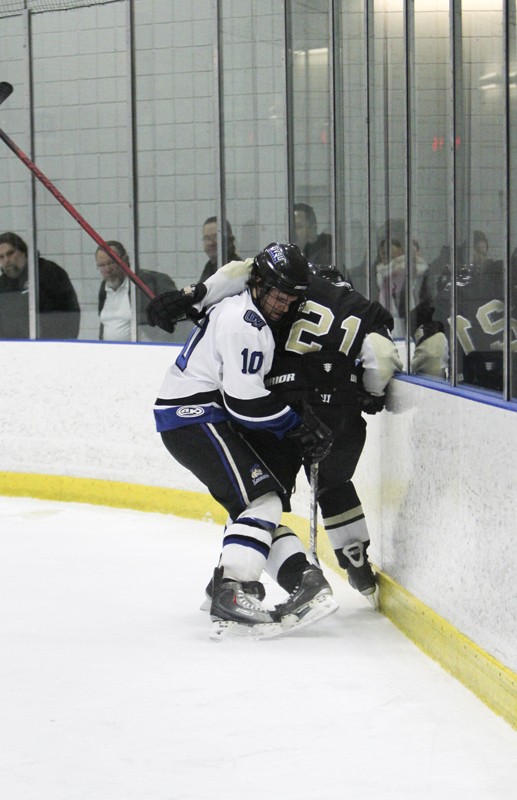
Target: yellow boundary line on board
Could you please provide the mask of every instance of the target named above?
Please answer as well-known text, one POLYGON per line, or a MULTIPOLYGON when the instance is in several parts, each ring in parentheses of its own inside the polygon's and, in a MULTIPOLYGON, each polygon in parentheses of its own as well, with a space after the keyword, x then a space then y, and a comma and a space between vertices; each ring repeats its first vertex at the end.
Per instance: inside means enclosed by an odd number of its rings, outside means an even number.
MULTIPOLYGON (((379 572, 380 599, 381 611, 414 643, 513 727, 517 729, 517 674, 501 664, 383 572, 379 572)), ((0 472, 0 495, 30 497, 68 502, 79 502, 168 514, 195 519, 208 520, 223 524, 226 518, 225 510, 208 495, 195 492, 95 479, 35 474, 0 472)), ((341 575, 328 540, 323 531, 318 540, 318 554, 323 561, 341 575)), ((285 521, 295 527, 305 544, 309 542, 309 521, 293 514, 285 514, 285 521)))

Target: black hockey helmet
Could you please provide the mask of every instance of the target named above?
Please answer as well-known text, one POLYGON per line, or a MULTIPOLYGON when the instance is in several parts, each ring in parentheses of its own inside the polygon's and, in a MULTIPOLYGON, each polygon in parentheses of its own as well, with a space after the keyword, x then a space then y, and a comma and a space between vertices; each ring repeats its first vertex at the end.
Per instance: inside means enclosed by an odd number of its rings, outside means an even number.
POLYGON ((263 294, 272 288, 276 288, 285 293, 304 299, 310 286, 311 276, 308 261, 296 244, 284 244, 273 242, 266 246, 255 258, 253 263, 249 282, 251 287, 261 288, 259 293, 263 294))
POLYGON ((331 282, 337 284, 346 282, 345 278, 335 265, 319 265, 309 262, 309 268, 312 274, 323 279, 329 280, 331 282))

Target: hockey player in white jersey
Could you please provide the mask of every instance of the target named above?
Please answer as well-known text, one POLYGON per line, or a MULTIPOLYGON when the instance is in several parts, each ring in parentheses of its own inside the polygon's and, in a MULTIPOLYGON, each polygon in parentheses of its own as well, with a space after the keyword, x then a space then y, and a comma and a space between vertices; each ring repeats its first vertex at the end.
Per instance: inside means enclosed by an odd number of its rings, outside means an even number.
MULTIPOLYGON (((369 534, 360 500, 354 487, 353 475, 365 442, 367 425, 362 413, 375 413, 383 408, 387 384, 395 372, 403 369, 397 350, 390 336, 393 320, 389 312, 378 303, 369 301, 344 281, 335 268, 318 268, 310 265, 314 272, 306 302, 292 317, 286 316, 276 332, 276 351, 272 369, 266 377, 266 385, 287 403, 297 404, 303 399, 311 405, 320 419, 332 430, 334 441, 330 454, 320 465, 317 497, 326 530, 340 566, 346 570, 350 585, 376 604, 376 579, 368 559, 369 534)), ((204 308, 241 289, 249 272, 251 261, 228 263, 207 282, 155 298, 148 307, 149 322, 174 330, 174 320, 186 315, 199 320, 204 308)), ((267 570, 289 594, 299 580, 299 575, 304 566, 301 543, 287 527, 281 525, 274 534, 267 570)), ((300 454, 282 443, 280 449, 267 431, 250 431, 249 438, 251 445, 262 452, 275 451, 269 462, 284 486, 292 488, 301 463, 300 454)))
MULTIPOLYGON (((263 606, 264 591, 259 581, 269 554, 273 533, 281 521, 283 488, 266 464, 246 442, 246 430, 266 430, 279 441, 286 437, 300 445, 307 461, 321 461, 330 450, 332 435, 308 407, 296 410, 265 388, 264 379, 272 365, 275 343, 272 329, 303 302, 311 279, 308 262, 295 245, 272 243, 259 253, 253 262, 247 289, 241 294, 227 298, 209 310, 199 326, 194 329, 182 350, 167 372, 154 409, 157 429, 171 455, 205 484, 214 498, 223 505, 229 514, 218 568, 213 573, 211 615, 213 620, 224 620, 235 625, 276 627, 284 621, 263 606)), ((331 589, 321 572, 307 563, 304 602, 331 595, 331 589)), ((297 619, 291 605, 288 625, 297 619)), ((338 607, 333 601, 327 604, 328 613, 338 607)))

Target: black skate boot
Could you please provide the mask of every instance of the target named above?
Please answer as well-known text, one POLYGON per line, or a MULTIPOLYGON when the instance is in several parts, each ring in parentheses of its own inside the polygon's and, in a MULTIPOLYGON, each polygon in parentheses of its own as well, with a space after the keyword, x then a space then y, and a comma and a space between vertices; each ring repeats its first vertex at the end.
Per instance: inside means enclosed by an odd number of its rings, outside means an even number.
POLYGON ((286 600, 275 607, 275 615, 285 629, 299 629, 315 622, 327 616, 337 610, 338 606, 332 595, 332 590, 321 569, 315 565, 309 564, 304 570, 300 580, 286 600))
POLYGON ((344 564, 342 564, 347 571, 349 583, 357 591, 366 596, 374 594, 377 588, 376 579, 368 560, 367 549, 369 542, 356 541, 344 547, 342 551, 344 558, 344 564))
POLYGON ((212 620, 223 620, 243 623, 248 626, 264 623, 271 623, 275 621, 268 610, 263 607, 261 601, 255 596, 245 591, 243 583, 233 580, 223 578, 223 567, 217 567, 214 572, 210 613, 212 620))

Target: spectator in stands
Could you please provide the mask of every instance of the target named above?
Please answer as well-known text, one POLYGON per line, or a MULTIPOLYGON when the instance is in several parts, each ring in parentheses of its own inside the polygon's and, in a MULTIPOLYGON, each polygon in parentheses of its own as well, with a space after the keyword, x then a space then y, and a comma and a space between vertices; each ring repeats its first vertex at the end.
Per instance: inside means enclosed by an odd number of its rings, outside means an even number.
MULTIPOLYGON (((24 240, 18 235, 12 232, 0 233, 0 338, 29 338, 29 296, 28 247, 24 240)), ((80 321, 80 309, 76 293, 66 271, 54 262, 37 255, 37 284, 38 310, 37 320, 38 339, 74 339, 78 337, 80 321)))
MULTIPOLYGON (((113 341, 131 341, 131 312, 130 279, 119 264, 112 260, 108 253, 99 247, 95 254, 96 265, 103 279, 100 286, 98 296, 98 310, 100 322, 99 339, 113 341)), ((139 270, 137 274, 155 295, 177 289, 174 280, 164 273, 147 270, 139 270)), ((145 310, 148 300, 139 290, 137 296, 137 323, 139 327, 139 339, 161 340, 170 338, 156 332, 147 325, 145 310)), ((124 246, 118 241, 112 240, 105 242, 122 260, 129 267, 130 263, 128 254, 124 246)))
MULTIPOLYGON (((203 247, 208 259, 199 278, 199 282, 204 282, 217 271, 218 267, 217 260, 217 217, 211 216, 205 220, 202 230, 202 235, 203 247)), ((242 260, 236 251, 235 239, 231 225, 227 220, 226 224, 227 238, 227 257, 225 263, 236 260, 242 260)))
POLYGON ((326 233, 318 233, 316 216, 313 207, 305 203, 296 203, 294 206, 294 226, 295 242, 309 261, 310 262, 317 265, 327 266, 333 263, 332 258, 332 239, 330 235, 326 233))
POLYGON ((481 230, 475 230, 473 234, 473 253, 472 262, 478 269, 483 270, 490 260, 488 256, 489 244, 486 236, 481 230))

